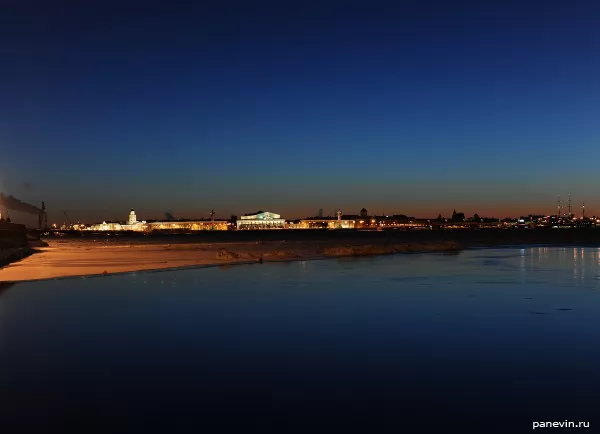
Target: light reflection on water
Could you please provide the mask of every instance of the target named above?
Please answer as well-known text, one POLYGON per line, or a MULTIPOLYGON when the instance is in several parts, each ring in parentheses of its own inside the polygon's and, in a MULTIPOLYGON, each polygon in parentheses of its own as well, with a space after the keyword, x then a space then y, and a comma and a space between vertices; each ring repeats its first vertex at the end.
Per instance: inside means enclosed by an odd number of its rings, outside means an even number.
MULTIPOLYGON (((523 249, 471 250, 458 255, 420 254, 348 260, 331 260, 152 273, 19 284, 0 292, 0 420, 43 433, 62 426, 92 425, 107 430, 116 419, 127 432, 165 425, 170 433, 193 425, 198 431, 216 423, 220 427, 209 432, 258 428, 283 432, 289 427, 309 432, 318 418, 320 427, 331 432, 364 427, 364 432, 405 432, 407 425, 418 420, 446 424, 459 423, 465 433, 472 427, 486 427, 482 432, 494 432, 488 421, 495 420, 497 432, 529 431, 532 420, 590 420, 596 411, 600 350, 596 343, 599 332, 600 249, 537 247, 523 249)), ((410 432, 427 432, 432 426, 413 428, 410 432)))

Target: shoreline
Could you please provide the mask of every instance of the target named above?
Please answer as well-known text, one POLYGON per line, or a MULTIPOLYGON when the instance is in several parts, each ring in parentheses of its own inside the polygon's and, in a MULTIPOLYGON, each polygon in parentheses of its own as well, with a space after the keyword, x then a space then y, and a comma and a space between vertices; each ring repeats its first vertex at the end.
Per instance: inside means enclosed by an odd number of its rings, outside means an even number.
POLYGON ((138 272, 150 272, 221 266, 244 265, 339 258, 388 255, 403 253, 455 252, 465 249, 455 243, 406 243, 393 245, 369 244, 316 243, 312 241, 304 242, 250 243, 156 244, 132 244, 126 242, 110 245, 93 242, 68 242, 56 243, 50 240, 47 247, 33 249, 33 254, 0 269, 0 283, 25 282, 66 278, 80 278, 138 272))
POLYGON ((501 242, 500 238, 489 244, 486 236, 473 238, 473 234, 454 234, 450 237, 414 236, 382 236, 380 232, 374 236, 350 236, 344 233, 342 237, 323 236, 301 240, 287 239, 246 239, 236 242, 232 240, 198 239, 193 242, 186 238, 169 238, 166 244, 164 239, 152 240, 101 238, 94 239, 78 238, 50 238, 43 242, 37 241, 29 251, 29 255, 0 268, 0 284, 71 278, 87 278, 139 272, 156 272, 225 266, 329 259, 416 253, 444 253, 455 254, 468 249, 552 247, 599 247, 600 243, 590 239, 583 243, 581 239, 536 240, 510 237, 501 242))
POLYGON ((29 246, 23 247, 15 247, 7 248, 0 250, 0 270, 5 267, 11 264, 19 261, 28 257, 35 253, 35 250, 29 246))

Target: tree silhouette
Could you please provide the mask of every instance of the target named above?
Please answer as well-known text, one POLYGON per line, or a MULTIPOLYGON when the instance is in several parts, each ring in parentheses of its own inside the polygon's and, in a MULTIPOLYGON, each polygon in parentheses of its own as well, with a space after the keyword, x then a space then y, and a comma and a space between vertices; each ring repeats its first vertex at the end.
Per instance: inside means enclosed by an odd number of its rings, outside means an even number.
POLYGON ((457 222, 462 222, 465 220, 465 216, 464 213, 457 213, 456 210, 454 210, 452 216, 452 221, 457 222))

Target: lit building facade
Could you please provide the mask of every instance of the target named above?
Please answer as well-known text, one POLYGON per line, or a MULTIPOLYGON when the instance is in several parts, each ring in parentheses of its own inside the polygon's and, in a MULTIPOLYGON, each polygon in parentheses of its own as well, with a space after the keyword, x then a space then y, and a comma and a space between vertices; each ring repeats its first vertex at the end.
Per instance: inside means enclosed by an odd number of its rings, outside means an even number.
POLYGON ((123 224, 115 222, 107 222, 105 221, 100 224, 91 225, 85 230, 98 231, 125 231, 148 232, 156 230, 180 230, 191 231, 214 230, 228 230, 231 224, 227 221, 221 221, 217 220, 213 221, 200 220, 190 221, 156 221, 152 222, 138 221, 134 209, 131 209, 127 220, 127 224, 123 224))
POLYGON ((215 220, 214 223, 211 221, 178 221, 156 222, 145 223, 148 231, 157 230, 187 230, 191 231, 214 230, 228 230, 230 225, 228 221, 219 221, 215 220))
POLYGON ((356 228, 356 220, 338 219, 306 219, 300 221, 299 228, 304 229, 352 229, 356 228))
POLYGON ((118 231, 123 230, 121 225, 120 223, 103 221, 102 223, 98 224, 91 225, 87 230, 98 231, 118 231))
POLYGON ((284 229, 286 224, 284 219, 282 219, 280 215, 275 213, 259 211, 258 213, 242 216, 236 221, 237 229, 240 230, 250 230, 273 229, 284 229))
POLYGON ((134 209, 132 208, 129 214, 127 224, 129 225, 133 225, 137 222, 137 218, 134 209))

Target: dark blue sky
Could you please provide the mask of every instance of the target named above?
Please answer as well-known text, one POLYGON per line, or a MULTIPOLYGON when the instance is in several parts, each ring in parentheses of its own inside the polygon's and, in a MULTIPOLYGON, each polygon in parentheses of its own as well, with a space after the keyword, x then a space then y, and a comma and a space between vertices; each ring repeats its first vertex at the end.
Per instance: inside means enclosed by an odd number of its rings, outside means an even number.
POLYGON ((15 1, 0 13, 0 190, 35 204, 45 199, 53 221, 67 211, 73 220, 123 219, 132 206, 141 218, 162 217, 167 210, 177 217, 207 216, 212 207, 222 216, 266 209, 290 217, 313 215, 322 207, 327 215, 339 207, 350 214, 365 206, 370 212, 403 213, 427 217, 459 211, 497 216, 554 210, 557 194, 571 194, 578 209, 584 200, 588 211, 600 213, 596 164, 600 155, 600 3, 596 1, 325 1, 280 1, 156 2, 65 2, 61 8, 46 2, 15 1))

